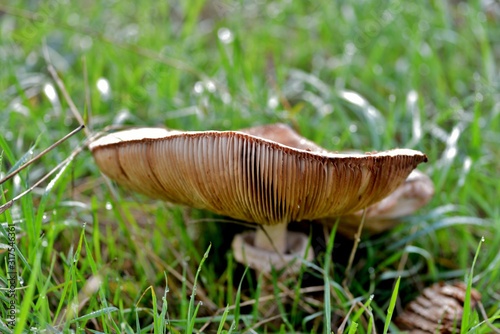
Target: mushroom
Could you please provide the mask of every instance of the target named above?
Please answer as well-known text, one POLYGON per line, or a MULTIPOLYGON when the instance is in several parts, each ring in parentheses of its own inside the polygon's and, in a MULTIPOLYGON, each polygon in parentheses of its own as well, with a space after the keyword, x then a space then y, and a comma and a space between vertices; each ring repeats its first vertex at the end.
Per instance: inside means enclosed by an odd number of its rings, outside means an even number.
MULTIPOLYGON (((408 149, 396 149, 379 153, 347 154, 329 152, 301 137, 285 125, 278 124, 237 131, 174 131, 158 128, 144 128, 121 131, 104 136, 89 145, 97 165, 103 173, 123 186, 155 198, 192 207, 209 210, 222 215, 262 225, 255 234, 246 233, 236 237, 233 246, 236 259, 255 269, 269 271, 272 265, 279 270, 295 257, 303 257, 307 239, 305 235, 287 232, 287 224, 292 221, 311 220, 354 213, 383 199, 397 188, 418 164, 428 160, 423 153, 408 149), (255 257, 261 254, 265 259, 255 257)), ((313 259, 311 251, 306 259, 313 259)))

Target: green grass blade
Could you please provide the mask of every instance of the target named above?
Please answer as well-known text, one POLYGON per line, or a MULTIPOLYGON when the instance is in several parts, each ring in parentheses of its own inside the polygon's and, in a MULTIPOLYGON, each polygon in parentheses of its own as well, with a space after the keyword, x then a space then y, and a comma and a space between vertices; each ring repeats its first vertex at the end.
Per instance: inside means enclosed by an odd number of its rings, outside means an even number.
POLYGON ((247 266, 241 278, 239 283, 238 288, 235 299, 234 319, 234 323, 231 327, 231 331, 233 328, 237 328, 239 324, 240 314, 241 291, 243 280, 247 273, 249 268, 247 266))
POLYGON ((330 278, 330 267, 332 263, 332 255, 335 236, 339 222, 338 220, 330 233, 330 238, 329 238, 326 250, 325 258, 323 275, 324 291, 324 320, 325 332, 329 334, 332 332, 331 321, 331 301, 330 278))
POLYGON ((23 297, 16 325, 14 332, 16 334, 20 334, 24 332, 24 329, 27 323, 27 320, 31 312, 31 308, 33 301, 33 297, 35 293, 36 282, 39 278, 40 273, 41 269, 42 252, 37 252, 35 257, 34 262, 26 290, 23 297))
POLYGON ((222 333, 224 329, 224 325, 226 321, 227 317, 229 313, 229 305, 227 305, 221 317, 217 332, 217 334, 221 334, 222 333))
POLYGON ((86 321, 95 318, 112 313, 118 311, 118 308, 114 307, 107 307, 96 311, 92 312, 82 316, 73 319, 69 322, 74 323, 80 321, 86 321))
POLYGON ((394 287, 389 306, 387 310, 387 315, 385 321, 383 334, 387 334, 392 318, 394 310, 396 305, 398 294, 400 282, 401 277, 398 277, 394 287))
POLYGON ((353 322, 357 322, 360 317, 365 311, 367 309, 369 309, 370 305, 374 298, 374 295, 371 295, 365 303, 363 308, 360 308, 354 315, 350 320, 353 322))
POLYGON ((195 300, 198 278, 204 263, 207 258, 211 248, 211 243, 207 249, 198 267, 193 284, 193 289, 191 294, 188 308, 187 321, 187 332, 192 333, 194 329, 196 315, 201 304, 199 302, 195 309, 194 306, 194 300, 195 300))
POLYGON ((462 318, 461 321, 461 334, 468 332, 471 311, 471 294, 474 268, 476 264, 477 259, 479 255, 480 251, 482 245, 485 241, 484 237, 482 237, 478 245, 469 274, 467 278, 467 282, 466 293, 464 301, 462 318))
POLYGON ((352 323, 349 329, 348 334, 353 334, 357 333, 358 323, 356 322, 352 322, 352 323))

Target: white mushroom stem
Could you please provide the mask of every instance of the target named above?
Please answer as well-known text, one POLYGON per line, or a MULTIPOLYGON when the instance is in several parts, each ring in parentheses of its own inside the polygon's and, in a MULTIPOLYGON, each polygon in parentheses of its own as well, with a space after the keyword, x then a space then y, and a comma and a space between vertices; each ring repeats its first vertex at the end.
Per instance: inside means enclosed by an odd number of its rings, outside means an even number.
POLYGON ((261 225, 262 228, 258 228, 255 237, 254 242, 254 246, 258 248, 267 250, 271 252, 275 252, 276 251, 284 255, 287 251, 287 223, 279 223, 281 224, 269 225, 261 225))
POLYGON ((255 245, 255 237, 256 233, 252 231, 248 231, 235 235, 232 244, 232 248, 234 252, 234 256, 237 261, 259 272, 271 273, 272 269, 280 270, 287 267, 286 275, 293 275, 299 272, 302 262, 300 259, 304 259, 311 262, 314 258, 313 250, 309 249, 307 236, 301 233, 295 232, 286 232, 287 240, 287 246, 286 253, 279 254, 274 249, 268 250, 260 248, 255 245))

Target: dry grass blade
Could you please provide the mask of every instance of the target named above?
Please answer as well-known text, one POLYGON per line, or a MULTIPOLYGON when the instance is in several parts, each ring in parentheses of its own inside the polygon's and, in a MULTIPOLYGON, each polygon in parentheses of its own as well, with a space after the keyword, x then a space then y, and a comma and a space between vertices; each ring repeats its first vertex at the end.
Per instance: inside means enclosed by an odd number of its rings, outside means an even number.
POLYGON ((63 327, 64 323, 69 321, 75 318, 79 312, 81 312, 84 307, 92 296, 98 291, 102 283, 102 278, 100 275, 96 275, 90 277, 74 299, 72 303, 71 303, 63 309, 55 323, 57 327, 63 327))
POLYGON ((339 327, 337 331, 338 334, 343 334, 348 321, 351 314, 354 310, 356 306, 356 304, 352 304, 349 310, 345 316, 344 319, 339 327))
POLYGON ((0 214, 4 212, 10 208, 14 204, 14 200, 11 200, 4 204, 5 205, 0 206, 0 214))
MULTIPOLYGON (((69 105, 71 111, 73 115, 80 125, 82 126, 84 125, 84 121, 77 108, 66 89, 64 84, 62 80, 61 80, 52 64, 49 63, 48 68, 48 70, 59 88, 63 94, 65 99, 69 105)), ((49 61, 48 54, 46 57, 47 61, 49 61)), ((86 131, 86 134, 89 135, 89 131, 86 131)))
POLYGON ((364 225, 366 214, 366 209, 364 209, 363 212, 360 224, 359 224, 357 232, 354 238, 354 242, 347 266, 345 272, 345 277, 342 283, 343 286, 346 291, 349 291, 348 287, 351 277, 351 273, 350 273, 354 259, 360 240, 364 225))
MULTIPOLYGON (((60 163, 36 182, 30 187, 6 203, 0 206, 0 214, 7 210, 18 200, 30 192, 61 168, 67 164, 72 161, 72 159, 84 149, 85 145, 82 145, 73 151, 72 154, 60 163)), ((1 184, 9 179, 31 164, 45 154, 79 131, 85 127, 80 125, 79 127, 55 143, 25 164, 20 167, 3 179, 1 180, 0 184, 1 184)))
POLYGON ((481 314, 485 320, 484 321, 492 332, 499 334, 500 334, 500 329, 494 326, 492 322, 488 319, 488 316, 484 307, 482 303, 479 301, 477 306, 481 314))
POLYGON ((62 138, 51 145, 36 156, 6 176, 0 180, 0 185, 4 183, 16 175, 30 165, 35 162, 44 155, 49 152, 53 149, 58 146, 72 136, 82 130, 85 126, 83 124, 78 127, 62 138))

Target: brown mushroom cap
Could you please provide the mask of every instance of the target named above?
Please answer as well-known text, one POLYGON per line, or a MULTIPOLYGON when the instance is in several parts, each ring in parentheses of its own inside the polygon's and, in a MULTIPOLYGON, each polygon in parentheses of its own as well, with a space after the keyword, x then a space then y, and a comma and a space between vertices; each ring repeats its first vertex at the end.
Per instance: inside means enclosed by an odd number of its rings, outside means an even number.
POLYGON ((142 128, 113 133, 99 139, 89 146, 101 171, 115 181, 128 188, 162 200, 208 210, 245 221, 271 225, 291 221, 310 220, 353 213, 381 200, 395 190, 419 163, 427 161, 427 157, 422 152, 406 149, 398 149, 377 153, 355 154, 341 154, 329 152, 302 138, 304 145, 296 148, 240 131, 223 131, 185 132, 154 128, 142 128))
MULTIPOLYGON (((382 200, 366 208, 364 227, 364 231, 373 234, 381 233, 392 228, 398 224, 402 218, 410 215, 425 205, 431 200, 434 193, 434 186, 432 181, 427 175, 417 170, 413 170, 406 180, 393 192, 382 200)), ((340 217, 340 223, 337 231, 347 236, 353 237, 357 231, 363 216, 363 209, 354 213, 340 217)), ((320 222, 329 226, 334 226, 339 217, 329 217, 320 220, 320 222)))
MULTIPOLYGON (((431 179, 427 175, 417 170, 413 170, 404 182, 393 192, 381 201, 371 206, 366 209, 366 217, 368 218, 382 220, 391 220, 400 218, 411 214, 429 202, 434 193, 434 186, 431 179)), ((361 219, 364 211, 361 210, 351 215, 361 219)))

